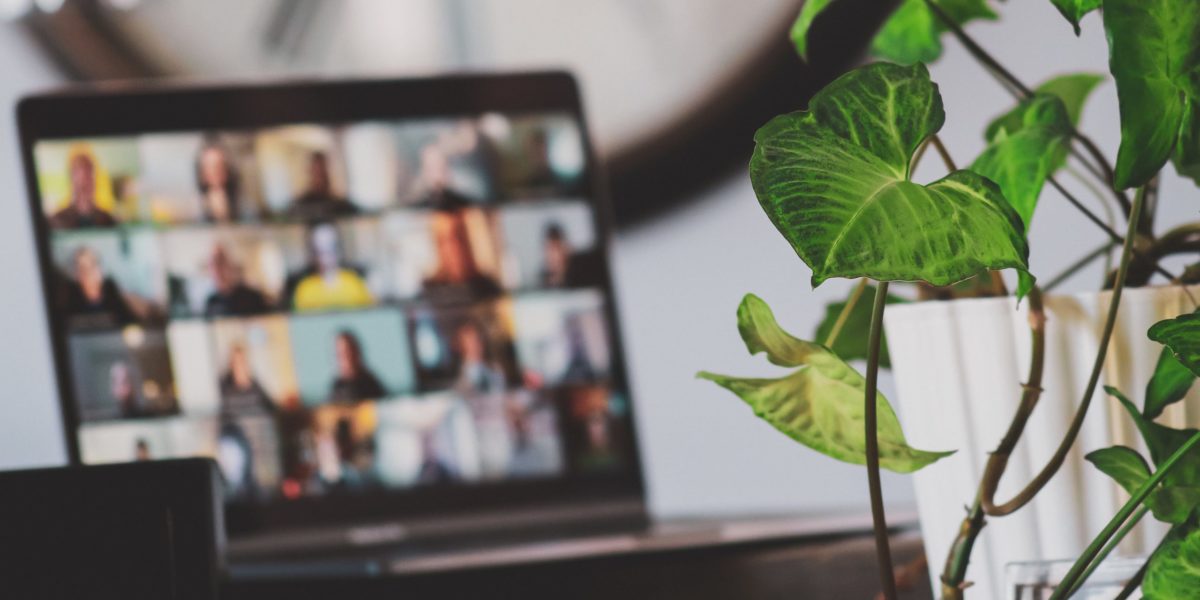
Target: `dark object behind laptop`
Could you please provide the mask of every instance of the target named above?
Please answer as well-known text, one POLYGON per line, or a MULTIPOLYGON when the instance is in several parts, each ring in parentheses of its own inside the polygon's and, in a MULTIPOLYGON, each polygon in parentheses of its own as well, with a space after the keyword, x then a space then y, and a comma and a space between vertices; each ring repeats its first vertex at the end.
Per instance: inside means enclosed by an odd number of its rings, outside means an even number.
POLYGON ((220 477, 213 463, 202 458, 99 466, 45 469, 0 473, 0 595, 7 598, 97 598, 216 599, 222 564, 224 534, 220 477))

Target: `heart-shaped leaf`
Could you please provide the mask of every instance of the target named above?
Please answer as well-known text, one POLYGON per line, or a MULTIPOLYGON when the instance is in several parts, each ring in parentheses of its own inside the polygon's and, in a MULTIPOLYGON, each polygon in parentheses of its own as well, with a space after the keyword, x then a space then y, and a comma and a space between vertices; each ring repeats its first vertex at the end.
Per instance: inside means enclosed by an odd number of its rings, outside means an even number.
MULTIPOLYGON (((697 376, 713 381, 736 394, 751 406, 755 413, 783 433, 814 450, 836 459, 855 464, 866 464, 864 412, 865 381, 859 373, 824 346, 795 338, 780 328, 767 304, 755 295, 746 295, 738 309, 738 330, 752 355, 762 351, 774 365, 798 368, 789 375, 776 379, 738 378, 702 372, 697 376)), ((908 445, 895 414, 885 397, 877 394, 877 432, 881 467, 900 473, 913 472, 951 453, 917 450, 908 445)))
MULTIPOLYGON (((872 52, 878 57, 901 64, 929 63, 938 59, 943 51, 940 36, 949 30, 930 9, 924 0, 904 0, 883 26, 872 42, 872 52)), ((938 4, 952 21, 960 25, 974 19, 994 20, 998 17, 988 6, 985 0, 937 0, 938 4)))
MULTIPOLYGON (((869 331, 873 305, 877 286, 866 285, 842 326, 840 333, 830 348, 841 358, 847 361, 867 358, 869 331)), ((835 324, 847 304, 848 299, 826 305, 825 316, 818 326, 814 338, 825 343, 835 324)), ((879 363, 882 368, 890 368, 890 358, 886 342, 886 335, 881 340, 879 363)), ((886 299, 886 304, 905 303, 906 299, 889 293, 886 299)))
POLYGON ((971 169, 998 184, 1004 196, 1020 214, 1027 232, 1039 196, 1046 181, 1065 161, 1071 142, 1071 124, 1064 104, 1057 96, 1040 94, 1022 102, 1018 109, 1021 122, 1012 131, 1002 128, 982 154, 972 164, 971 169))
MULTIPOLYGON (((1112 478, 1124 489, 1132 495, 1151 477, 1150 469, 1143 457, 1133 449, 1122 446, 1115 446, 1091 452, 1084 457, 1100 470, 1112 478)), ((1180 486, 1160 486, 1145 501, 1156 518, 1163 522, 1174 523, 1182 523, 1200 502, 1200 488, 1180 486)))
POLYGON ((1166 406, 1182 400, 1186 395, 1196 380, 1196 375, 1179 361, 1173 354, 1169 348, 1164 348, 1160 354, 1156 367, 1151 379, 1146 388, 1143 415, 1148 419, 1154 419, 1161 415, 1166 406))
POLYGON ((1195 0, 1103 0, 1104 23, 1110 46, 1110 70, 1116 80, 1120 112, 1122 138, 1115 168, 1115 183, 1120 189, 1143 185, 1171 158, 1175 159, 1177 171, 1200 182, 1200 163, 1196 159, 1200 151, 1194 146, 1200 138, 1196 131, 1200 101, 1200 9, 1195 0))
MULTIPOLYGON (((1035 88, 1035 95, 1049 94, 1058 97, 1063 103, 1071 125, 1078 125, 1084 105, 1090 94, 1106 78, 1102 75, 1091 73, 1075 73, 1055 77, 1042 83, 1035 88)), ((1031 104, 1030 100, 1024 100, 1012 109, 989 123, 985 130, 985 140, 991 143, 1002 130, 1011 135, 1023 127, 1026 112, 1031 104)))
POLYGON ((1185 598, 1194 598, 1200 588, 1200 528, 1193 523, 1188 526, 1174 527, 1163 542, 1154 552, 1149 560, 1141 588, 1144 600, 1177 600, 1185 598))
POLYGON ((1088 13, 1100 7, 1102 0, 1050 0, 1059 11, 1072 25, 1077 36, 1081 33, 1079 21, 1088 13))
MULTIPOLYGON (((1149 505, 1158 519, 1167 522, 1182 523, 1200 503, 1200 449, 1194 449, 1180 458, 1180 462, 1166 475, 1161 484, 1161 488, 1152 495, 1149 505)), ((1134 421, 1150 452, 1153 464, 1157 467, 1183 445, 1197 432, 1193 429, 1181 430, 1164 426, 1148 419, 1118 390, 1106 385, 1106 392, 1118 400, 1134 421)))
POLYGON ((832 277, 867 277, 879 281, 924 281, 936 286, 949 285, 987 271, 1011 268, 1027 272, 1028 249, 1021 219, 992 181, 963 169, 925 187, 909 180, 911 156, 920 143, 939 130, 944 120, 941 98, 924 65, 904 66, 878 63, 850 71, 813 96, 809 110, 778 116, 758 131, 750 168, 753 187, 765 212, 811 271, 814 287, 832 277))

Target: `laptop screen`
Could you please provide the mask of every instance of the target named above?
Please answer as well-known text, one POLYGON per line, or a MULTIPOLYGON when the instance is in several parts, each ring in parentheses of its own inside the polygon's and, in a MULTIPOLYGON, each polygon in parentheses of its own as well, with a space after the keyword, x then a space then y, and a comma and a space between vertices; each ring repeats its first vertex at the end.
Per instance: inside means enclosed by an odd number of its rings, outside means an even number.
MULTIPOLYGON (((122 120, 121 132, 27 138, 32 159, 44 270, 71 441, 78 460, 87 464, 198 456, 214 457, 224 477, 228 503, 261 511, 283 506, 369 506, 360 499, 376 498, 401 509, 404 497, 476 507, 521 486, 550 499, 556 490, 587 490, 587 482, 629 481, 638 471, 628 396, 620 372, 601 220, 597 218, 585 132, 574 106, 445 110, 323 120, 318 109, 303 120, 279 122, 279 115, 261 111, 262 125, 222 124, 219 110, 205 126, 172 127, 169 119, 137 132, 135 115, 122 120)), ((172 92, 186 105, 188 93, 172 92)))

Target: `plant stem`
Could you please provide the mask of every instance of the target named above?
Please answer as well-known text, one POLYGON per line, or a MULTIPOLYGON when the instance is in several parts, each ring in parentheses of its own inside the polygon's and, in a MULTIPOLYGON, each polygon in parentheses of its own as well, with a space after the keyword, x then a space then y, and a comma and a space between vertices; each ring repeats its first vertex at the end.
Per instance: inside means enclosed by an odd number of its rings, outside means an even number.
POLYGON ((938 135, 935 134, 929 137, 931 143, 935 148, 948 170, 952 172, 958 170, 958 169, 948 151, 938 135))
POLYGON ((1133 204, 1129 225, 1103 331, 1091 374, 1082 400, 1064 438, 1050 460, 1031 482, 1007 502, 996 504, 994 497, 1014 447, 1022 432, 1032 407, 1026 412, 1023 402, 999 449, 988 457, 980 490, 983 509, 988 516, 1001 516, 1010 514, 1027 504, 1057 472, 1064 461, 1080 431, 1096 390, 1103 369, 1132 255, 1133 242, 1145 195, 1144 188, 1140 188, 1133 204))
POLYGON ((1049 292, 1066 280, 1102 256, 1108 256, 1115 245, 1111 240, 1106 242, 1059 273, 1043 286, 1043 291, 1049 292))
POLYGON ((1129 533, 1141 520, 1149 511, 1148 506, 1141 506, 1138 510, 1114 536, 1105 546, 1079 578, 1074 587, 1067 595, 1068 598, 1077 592, 1082 585, 1094 572, 1129 533))
POLYGON ((942 600, 962 600, 966 573, 974 544, 986 523, 979 498, 977 497, 961 525, 957 536, 951 547, 941 578, 942 586, 942 600))
POLYGON ((1140 586, 1145 576, 1149 563, 1149 559, 1140 566, 1138 571, 1130 578, 1120 592, 1113 600, 1127 600, 1140 586))
POLYGON ((889 283, 885 281, 878 284, 871 319, 864 401, 864 412, 866 451, 866 462, 879 572, 885 600, 896 600, 897 596, 880 478, 879 454, 877 430, 877 381, 882 333, 882 321, 889 283))
POLYGON ((1200 442, 1200 432, 1196 432, 1176 450, 1155 472, 1150 478, 1146 480, 1089 545, 1076 561, 1050 598, 1050 600, 1060 600, 1067 597, 1068 592, 1084 581, 1081 576, 1100 552, 1102 548, 1155 488, 1184 455, 1200 442))
MULTIPOLYGON (((933 0, 926 0, 926 4, 943 25, 949 29, 970 54, 988 70, 1000 79, 1007 89, 1019 92, 1019 99, 1031 97, 1035 93, 1003 66, 974 40, 933 0)), ((1123 192, 1115 188, 1113 171, 1107 159, 1092 140, 1072 126, 1072 136, 1081 143, 1102 172, 1098 173, 1094 172, 1091 165, 1087 167, 1112 190, 1115 198, 1126 216, 1130 216, 1131 208, 1130 202, 1123 192)), ((1073 145, 1070 152, 1082 161, 1082 155, 1073 145)))
POLYGON ((857 284, 837 318, 830 331, 822 343, 826 348, 832 348, 855 306, 863 294, 867 286, 867 278, 860 278, 857 284))
MULTIPOLYGON (((1125 244, 1125 238, 1108 225, 1083 204, 1072 194, 1061 185, 1053 176, 1048 179, 1052 186, 1091 221, 1104 231, 1111 238, 1114 243, 1125 244)), ((1173 282, 1177 282, 1180 278, 1159 265, 1155 257, 1136 250, 1133 254, 1140 260, 1150 262, 1154 271, 1166 277, 1173 282)), ((1130 237, 1136 233, 1131 230, 1130 237)))

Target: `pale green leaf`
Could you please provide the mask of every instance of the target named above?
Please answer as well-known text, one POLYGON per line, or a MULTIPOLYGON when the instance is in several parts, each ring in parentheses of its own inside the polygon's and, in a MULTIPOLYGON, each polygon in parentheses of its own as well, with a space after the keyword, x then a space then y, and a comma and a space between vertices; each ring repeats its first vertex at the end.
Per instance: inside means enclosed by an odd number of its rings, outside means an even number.
POLYGON ((1176 358, 1169 348, 1164 348, 1160 354, 1156 367, 1151 379, 1146 388, 1143 415, 1149 419, 1155 419, 1162 413, 1165 407, 1183 399, 1191 388, 1196 379, 1196 375, 1176 358))
MULTIPOLYGON (((1090 73, 1075 73, 1055 77, 1044 82, 1034 89, 1035 95, 1047 94, 1055 96, 1062 100, 1071 125, 1078 125, 1084 105, 1094 88, 1104 81, 1104 76, 1090 73)), ((985 140, 992 142, 1002 131, 1011 134, 1021 129, 1024 123, 1025 114, 1031 103, 1027 100, 990 122, 985 131, 985 140)))
POLYGON ((1200 530, 1194 523, 1189 526, 1182 526, 1174 528, 1150 557, 1141 588, 1144 600, 1178 600, 1197 597, 1197 592, 1200 588, 1200 530))
POLYGON ((808 60, 808 33, 815 19, 834 0, 806 0, 801 8, 801 10, 790 31, 790 37, 797 52, 802 59, 808 60))
MULTIPOLYGON (((866 383, 860 374, 824 346, 795 338, 779 327, 766 303, 754 295, 747 295, 738 310, 739 331, 751 353, 764 352, 773 364, 800 367, 789 375, 775 379, 741 378, 701 372, 698 376, 715 382, 736 394, 751 406, 755 413, 783 433, 812 449, 839 460, 856 464, 865 464, 865 429, 863 409, 866 383)), ((908 445, 895 414, 885 396, 876 394, 880 467, 904 474, 917 470, 951 453, 915 450, 908 445)))
POLYGON ((1081 33, 1079 22, 1086 14, 1100 7, 1102 0, 1050 0, 1059 11, 1072 25, 1077 36, 1081 33))
POLYGON ((1200 109, 1193 100, 1200 97, 1200 8, 1195 0, 1103 0, 1103 16, 1110 47, 1110 70, 1116 80, 1120 110, 1122 138, 1115 168, 1115 184, 1121 189, 1143 185, 1174 155, 1180 156, 1184 163, 1179 172, 1186 174, 1193 172, 1187 157, 1195 157, 1194 148, 1176 148, 1184 137, 1194 143, 1195 110, 1200 109), (1184 133, 1185 123, 1190 124, 1190 134, 1184 133))
MULTIPOLYGON (((867 358, 869 329, 876 289, 875 285, 867 285, 846 319, 839 334, 830 349, 841 358, 847 361, 867 358)), ((844 300, 826 305, 825 315, 818 327, 814 337, 824 343, 848 302, 844 300)), ((890 367, 890 358, 885 335, 882 340, 879 361, 882 368, 890 367)), ((907 301, 903 298, 889 293, 885 302, 890 305, 907 301)))
MULTIPOLYGON (((943 51, 940 36, 949 30, 928 7, 925 0, 903 0, 872 41, 872 52, 878 57, 901 64, 929 63, 938 59, 943 51)), ((939 0, 938 4, 956 24, 962 25, 973 19, 995 20, 996 15, 988 6, 986 0, 939 0)))
POLYGON ((940 96, 923 65, 906 67, 878 62, 843 75, 813 97, 809 110, 778 116, 758 131, 750 171, 753 187, 765 212, 811 270, 814 287, 831 277, 867 277, 879 281, 924 281, 936 286, 950 285, 986 271, 1012 268, 1026 272, 1028 251, 1021 219, 994 183, 971 171, 957 171, 925 187, 909 180, 909 162, 918 144, 941 128, 944 117, 940 96))
POLYGON ((1062 101, 1056 96, 1041 94, 1023 102, 1020 109, 1021 123, 1015 130, 997 135, 981 155, 971 164, 971 169, 998 184, 1004 196, 1018 212, 1028 230, 1037 201, 1045 182, 1065 161, 1070 146, 1071 128, 1066 109, 1062 101))

